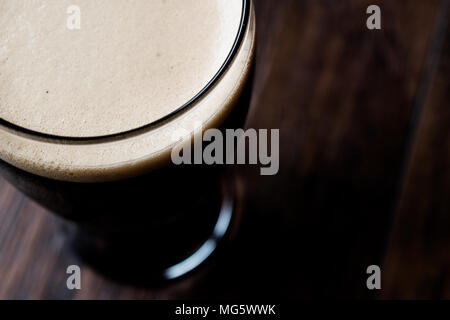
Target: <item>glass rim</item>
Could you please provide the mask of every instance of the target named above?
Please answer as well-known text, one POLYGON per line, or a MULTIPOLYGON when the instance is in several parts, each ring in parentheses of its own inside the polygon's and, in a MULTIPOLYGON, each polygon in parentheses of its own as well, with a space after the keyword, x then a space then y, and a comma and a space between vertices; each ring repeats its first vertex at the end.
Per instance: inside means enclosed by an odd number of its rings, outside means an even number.
POLYGON ((193 97, 184 104, 168 114, 156 120, 142 126, 116 133, 96 136, 76 137, 50 134, 33 130, 15 124, 0 117, 0 125, 31 137, 53 141, 59 141, 77 143, 90 143, 88 142, 97 143, 103 140, 109 141, 113 139, 125 136, 136 136, 149 129, 157 126, 175 117, 181 113, 189 109, 205 95, 209 92, 212 87, 216 84, 227 70, 236 56, 243 41, 249 20, 250 12, 250 0, 242 0, 242 14, 239 29, 232 47, 224 62, 212 79, 193 97))

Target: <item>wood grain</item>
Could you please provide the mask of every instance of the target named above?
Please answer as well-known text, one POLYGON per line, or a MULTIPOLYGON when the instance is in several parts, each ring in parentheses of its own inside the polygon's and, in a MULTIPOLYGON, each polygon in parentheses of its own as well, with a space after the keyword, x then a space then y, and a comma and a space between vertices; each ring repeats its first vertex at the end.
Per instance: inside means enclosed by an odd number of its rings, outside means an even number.
MULTIPOLYGON (((237 241, 230 252, 214 261, 207 270, 203 270, 184 280, 164 287, 139 288, 109 280, 83 265, 83 290, 74 294, 65 288, 65 269, 68 264, 80 263, 67 247, 61 221, 22 196, 0 179, 0 298, 89 299, 138 299, 278 297, 328 297, 377 298, 379 293, 369 292, 365 285, 367 265, 384 263, 387 274, 385 279, 386 297, 414 297, 425 287, 429 289, 426 297, 448 297, 448 237, 442 224, 447 222, 448 204, 444 200, 450 189, 444 155, 448 155, 448 80, 445 72, 432 82, 434 90, 421 120, 421 135, 415 136, 411 129, 419 87, 429 67, 426 63, 443 0, 377 1, 383 12, 383 31, 368 31, 365 25, 369 0, 257 0, 258 48, 252 102, 247 127, 280 129, 280 173, 273 177, 261 177, 256 167, 235 168, 245 186, 246 213, 237 241), (412 263, 415 256, 424 260, 404 276, 400 275, 404 266, 412 263), (418 281, 407 283, 407 276, 414 276, 418 281), (394 213, 395 219, 393 234, 389 236, 394 213), (420 248, 419 252, 408 247, 410 243, 420 248), (399 186, 404 187, 399 205, 399 186), (409 148, 412 143, 415 147, 411 158, 409 148), (385 257, 389 238, 390 248, 385 257)), ((442 55, 442 67, 449 63, 449 57, 442 55)))
POLYGON ((248 174, 248 188, 254 228, 246 234, 259 234, 252 246, 261 249, 256 256, 265 256, 268 249, 272 257, 249 270, 257 270, 253 285, 257 292, 270 295, 276 287, 279 295, 288 290, 298 297, 338 296, 343 297, 373 297, 365 285, 367 265, 382 263, 397 186, 404 161, 405 146, 409 138, 409 125, 412 107, 423 70, 429 43, 433 32, 439 1, 385 1, 381 3, 384 16, 384 30, 380 32, 366 32, 364 13, 369 1, 309 1, 291 1, 286 4, 283 21, 270 55, 275 61, 269 63, 265 82, 256 83, 262 87, 254 99, 254 112, 248 126, 281 128, 281 171, 277 177, 269 178, 248 174), (266 287, 260 279, 274 282, 266 287), (267 279, 266 274, 277 274, 273 279, 267 279))
POLYGON ((417 134, 408 163, 402 194, 398 206, 390 242, 385 261, 385 288, 383 292, 383 298, 400 299, 450 299, 450 139, 450 133, 449 129, 450 119, 450 84, 448 79, 450 72, 450 28, 444 21, 442 33, 442 40, 445 45, 441 55, 432 56, 437 62, 432 73, 432 82, 426 94, 426 102, 420 118, 417 134))

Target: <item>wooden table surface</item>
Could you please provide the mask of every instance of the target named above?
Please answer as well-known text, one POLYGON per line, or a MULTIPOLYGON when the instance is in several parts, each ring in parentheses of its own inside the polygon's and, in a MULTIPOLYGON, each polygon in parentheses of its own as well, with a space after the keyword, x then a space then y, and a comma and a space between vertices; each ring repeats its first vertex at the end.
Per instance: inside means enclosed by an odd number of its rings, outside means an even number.
POLYGON ((450 92, 449 88, 450 58, 449 0, 256 0, 258 49, 253 94, 247 127, 280 129, 280 173, 274 177, 259 176, 257 167, 235 168, 245 186, 245 216, 237 242, 228 254, 215 260, 207 269, 195 273, 181 281, 155 287, 138 287, 108 279, 82 264, 68 247, 59 219, 18 192, 4 180, 0 180, 0 299, 163 299, 272 297, 307 298, 330 297, 383 299, 396 298, 450 298, 450 92), (66 287, 66 267, 72 264, 82 265, 82 291, 69 291, 66 287), (374 264, 382 267, 382 290, 370 292, 366 286, 366 267, 374 264), (371 31, 366 28, 366 7, 377 3, 382 9, 382 30, 371 31))

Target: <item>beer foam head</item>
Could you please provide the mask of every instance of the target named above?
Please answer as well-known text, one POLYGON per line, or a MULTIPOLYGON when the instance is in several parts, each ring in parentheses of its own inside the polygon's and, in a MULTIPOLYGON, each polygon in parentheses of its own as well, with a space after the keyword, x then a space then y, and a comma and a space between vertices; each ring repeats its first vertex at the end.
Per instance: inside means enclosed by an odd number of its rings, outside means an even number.
POLYGON ((121 133, 150 124, 172 113, 198 94, 215 76, 229 55, 238 33, 242 14, 242 0, 78 0, 74 8, 70 0, 1 0, 0 9, 0 117, 20 127, 41 133, 66 137, 93 137, 121 133))
POLYGON ((174 147, 173 133, 180 128, 195 131, 220 126, 236 104, 249 77, 255 49, 255 15, 252 1, 238 0, 108 0, 0 0, 0 120, 0 158, 17 167, 35 174, 55 179, 82 182, 95 182, 117 180, 139 175, 169 163, 171 151, 174 147), (201 92, 212 79, 216 79, 207 91, 181 112, 172 113, 201 92), (219 72, 227 60, 226 68, 219 72))

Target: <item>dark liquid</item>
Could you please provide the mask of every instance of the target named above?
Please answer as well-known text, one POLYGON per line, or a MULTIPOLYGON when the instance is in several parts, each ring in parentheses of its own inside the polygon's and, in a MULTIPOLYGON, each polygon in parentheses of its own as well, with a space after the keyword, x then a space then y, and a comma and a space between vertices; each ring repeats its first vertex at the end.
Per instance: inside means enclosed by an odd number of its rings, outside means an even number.
MULTIPOLYGON (((81 183, 65 182, 44 178, 21 170, 0 161, 0 173, 19 189, 43 206, 73 223, 70 228, 74 246, 82 258, 102 271, 115 277, 142 283, 161 279, 161 271, 191 255, 212 233, 225 198, 233 197, 233 181, 223 181, 225 166, 188 165, 178 166, 170 164, 153 172, 134 178, 115 182, 101 183, 81 183)), ((251 81, 249 81, 239 102, 221 127, 222 130, 243 127, 249 105, 251 81)))

